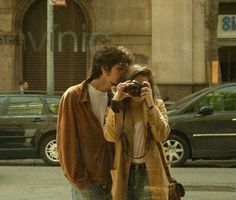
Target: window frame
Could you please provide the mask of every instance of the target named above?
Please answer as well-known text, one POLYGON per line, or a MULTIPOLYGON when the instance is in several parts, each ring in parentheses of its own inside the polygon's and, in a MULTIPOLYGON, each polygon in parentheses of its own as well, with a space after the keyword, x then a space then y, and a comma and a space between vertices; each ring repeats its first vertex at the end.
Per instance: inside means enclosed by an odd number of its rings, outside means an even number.
MULTIPOLYGON (((234 88, 236 89, 236 85, 230 85, 223 87, 219 87, 214 90, 209 91, 200 97, 198 98, 185 108, 183 112, 185 114, 196 113, 200 110, 196 111, 195 112, 193 108, 192 111, 193 112, 187 112, 188 109, 189 111, 190 107, 194 108, 193 107, 202 100, 204 99, 202 98, 206 98, 207 95, 213 94, 217 92, 221 91, 228 88, 234 88)), ((213 108, 215 112, 236 112, 236 110, 216 110, 213 108)), ((207 105, 205 106, 209 106, 211 105, 207 105)), ((236 91, 235 89, 235 94, 236 92, 236 91)))

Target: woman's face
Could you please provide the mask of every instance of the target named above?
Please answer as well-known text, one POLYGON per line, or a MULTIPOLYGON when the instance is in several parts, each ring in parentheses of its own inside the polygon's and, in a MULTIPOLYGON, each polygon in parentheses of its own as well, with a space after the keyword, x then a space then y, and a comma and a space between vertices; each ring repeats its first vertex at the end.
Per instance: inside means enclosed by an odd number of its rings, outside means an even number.
MULTIPOLYGON (((134 79, 140 83, 143 83, 145 81, 149 81, 147 76, 139 75, 134 79)), ((131 99, 132 100, 136 102, 142 102, 144 99, 144 97, 138 96, 132 96, 131 99)))

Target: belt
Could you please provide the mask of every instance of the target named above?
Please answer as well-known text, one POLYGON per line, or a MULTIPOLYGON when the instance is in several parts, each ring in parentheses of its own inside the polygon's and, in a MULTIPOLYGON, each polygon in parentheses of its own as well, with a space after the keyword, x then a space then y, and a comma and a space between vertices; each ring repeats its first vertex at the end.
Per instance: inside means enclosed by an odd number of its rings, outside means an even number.
POLYGON ((104 189, 111 188, 111 184, 97 184, 95 185, 102 189, 104 189))
POLYGON ((99 195, 109 195, 111 192, 111 184, 95 184, 97 188, 97 190, 96 190, 99 195))
POLYGON ((146 169, 146 164, 144 163, 139 163, 141 164, 137 163, 131 163, 130 170, 132 170, 136 171, 146 169))

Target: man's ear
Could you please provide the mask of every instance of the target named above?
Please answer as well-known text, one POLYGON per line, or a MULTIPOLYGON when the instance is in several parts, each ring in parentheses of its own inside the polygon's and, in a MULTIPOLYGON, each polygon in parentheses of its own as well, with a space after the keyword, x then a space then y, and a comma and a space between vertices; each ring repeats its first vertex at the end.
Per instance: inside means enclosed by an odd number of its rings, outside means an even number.
POLYGON ((104 75, 105 74, 107 75, 111 72, 107 69, 109 68, 105 65, 104 64, 101 68, 101 69, 104 75))

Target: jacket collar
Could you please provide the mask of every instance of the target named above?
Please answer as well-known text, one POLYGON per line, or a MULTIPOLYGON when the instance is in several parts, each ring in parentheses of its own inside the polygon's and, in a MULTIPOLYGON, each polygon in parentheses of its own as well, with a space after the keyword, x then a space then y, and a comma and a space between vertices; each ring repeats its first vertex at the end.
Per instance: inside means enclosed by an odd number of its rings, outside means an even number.
POLYGON ((79 95, 79 102, 84 102, 89 101, 88 89, 88 85, 91 81, 88 79, 87 79, 81 83, 80 86, 81 91, 79 95))
MULTIPOLYGON (((80 85, 81 92, 80 93, 79 98, 79 102, 89 102, 88 86, 88 84, 92 81, 89 79, 87 79, 83 81, 80 85)), ((113 94, 111 90, 111 88, 108 92, 108 105, 110 105, 111 100, 113 96, 113 94)))

